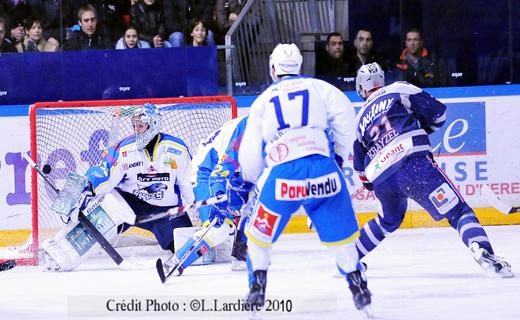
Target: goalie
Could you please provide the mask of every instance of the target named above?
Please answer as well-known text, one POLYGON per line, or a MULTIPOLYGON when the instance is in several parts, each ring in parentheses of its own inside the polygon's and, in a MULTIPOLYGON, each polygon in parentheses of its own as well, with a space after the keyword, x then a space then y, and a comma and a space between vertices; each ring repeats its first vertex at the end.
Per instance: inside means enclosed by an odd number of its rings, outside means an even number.
MULTIPOLYGON (((89 169, 84 177, 70 172, 64 187, 52 207, 53 211, 57 212, 68 225, 56 235, 43 243, 42 259, 48 271, 70 271, 74 269, 92 253, 99 249, 99 244, 86 233, 85 228, 77 222, 80 209, 109 242, 114 242, 118 234, 135 224, 136 216, 141 216, 165 212, 170 208, 195 201, 190 179, 190 166, 191 156, 187 146, 181 139, 160 132, 161 126, 161 116, 157 107, 151 104, 145 104, 134 111, 131 119, 134 133, 109 149, 102 159, 100 164, 89 169)), ((153 233, 163 250, 174 250, 173 233, 174 228, 193 226, 188 213, 174 218, 166 217, 158 220, 136 225, 153 233)))

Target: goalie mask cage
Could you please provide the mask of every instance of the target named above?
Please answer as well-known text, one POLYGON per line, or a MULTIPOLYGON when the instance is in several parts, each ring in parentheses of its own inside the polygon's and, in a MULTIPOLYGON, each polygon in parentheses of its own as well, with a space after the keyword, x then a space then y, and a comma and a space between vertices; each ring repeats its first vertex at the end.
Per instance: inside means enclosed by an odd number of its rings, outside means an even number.
MULTIPOLYGON (((184 139, 193 157, 196 152, 199 142, 230 119, 237 117, 237 108, 235 100, 228 96, 210 96, 206 97, 169 98, 125 100, 37 103, 31 106, 30 113, 31 138, 30 143, 31 157, 42 168, 48 164, 51 170, 48 176, 61 189, 70 170, 83 175, 90 167, 99 163, 105 150, 133 133, 130 119, 134 109, 145 103, 153 103, 160 109, 162 116, 162 127, 160 131, 184 139)), ((24 253, 22 249, 18 258, 17 263, 37 265, 39 244, 56 233, 64 225, 59 216, 49 209, 57 195, 33 169, 32 171, 32 228, 31 237, 25 242, 30 244, 24 253)), ((122 246, 120 238, 133 239, 124 245, 137 246, 156 243, 153 235, 139 232, 138 228, 130 228, 130 235, 119 237, 115 247, 122 246)))

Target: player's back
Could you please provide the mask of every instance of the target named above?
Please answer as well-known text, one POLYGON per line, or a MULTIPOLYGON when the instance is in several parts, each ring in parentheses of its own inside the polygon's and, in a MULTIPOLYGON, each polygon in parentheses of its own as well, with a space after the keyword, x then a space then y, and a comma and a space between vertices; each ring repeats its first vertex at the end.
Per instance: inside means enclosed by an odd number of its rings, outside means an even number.
POLYGON ((274 83, 257 98, 251 107, 247 127, 242 140, 240 151, 240 162, 248 178, 253 181, 258 177, 264 165, 271 167, 283 163, 315 154, 321 155, 331 157, 331 141, 327 131, 331 129, 335 145, 335 151, 344 159, 348 158, 355 136, 355 112, 345 94, 338 89, 322 80, 297 76, 288 76, 274 83))
POLYGON ((421 93, 421 89, 404 82, 395 82, 376 91, 371 95, 357 116, 357 136, 369 151, 375 144, 382 148, 399 136, 409 132, 421 129, 420 123, 418 122, 416 114, 413 113, 410 103, 409 96, 421 93))
POLYGON ((427 133, 436 130, 445 122, 445 106, 418 87, 405 82, 397 82, 390 85, 383 87, 371 94, 365 105, 357 115, 357 140, 363 147, 365 151, 361 152, 359 148, 354 147, 355 167, 357 171, 364 171, 359 168, 365 167, 365 176, 376 185, 398 169, 398 165, 407 155, 432 152, 427 133))
POLYGON ((343 106, 349 103, 345 95, 339 90, 327 83, 321 80, 305 77, 287 77, 271 85, 259 98, 261 105, 261 113, 263 114, 262 133, 263 140, 267 142, 274 138, 277 132, 289 128, 298 128, 306 126, 324 130, 328 129, 328 118, 333 105, 343 106))

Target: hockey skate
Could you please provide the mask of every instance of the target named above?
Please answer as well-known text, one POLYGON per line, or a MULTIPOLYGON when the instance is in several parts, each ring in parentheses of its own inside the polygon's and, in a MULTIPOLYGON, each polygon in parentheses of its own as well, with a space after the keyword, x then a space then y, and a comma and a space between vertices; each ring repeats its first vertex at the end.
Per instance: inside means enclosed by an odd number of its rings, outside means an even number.
POLYGON ((258 270, 254 272, 254 282, 251 287, 249 292, 245 299, 245 304, 249 306, 249 319, 260 319, 263 308, 265 303, 265 298, 266 280, 267 270, 258 270))
POLYGON ((232 249, 231 256, 237 260, 232 260, 231 271, 243 271, 247 270, 247 265, 246 261, 247 257, 247 243, 241 239, 243 233, 239 230, 237 230, 234 241, 232 249))
POLYGON ((502 258, 489 253, 488 251, 484 249, 479 247, 478 243, 474 242, 470 247, 472 253, 474 258, 480 266, 487 274, 503 278, 510 278, 515 276, 511 269, 511 265, 502 258))
POLYGON ((367 282, 364 273, 359 270, 357 270, 347 274, 347 281, 349 285, 349 289, 351 290, 353 297, 354 304, 357 309, 363 311, 365 315, 369 318, 373 318, 371 307, 371 293, 367 287, 367 282))

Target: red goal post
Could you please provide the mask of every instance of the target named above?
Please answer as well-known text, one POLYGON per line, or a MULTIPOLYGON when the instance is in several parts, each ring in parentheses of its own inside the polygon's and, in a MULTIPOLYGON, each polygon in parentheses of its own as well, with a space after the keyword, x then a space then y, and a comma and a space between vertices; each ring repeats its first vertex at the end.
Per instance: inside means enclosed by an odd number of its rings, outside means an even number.
MULTIPOLYGON (((39 102, 30 107, 30 148, 31 156, 41 167, 48 165, 51 170, 48 176, 61 189, 70 170, 83 175, 89 167, 98 163, 105 149, 132 133, 130 117, 134 108, 145 103, 154 103, 161 111, 163 122, 161 131, 179 137, 184 140, 193 156, 200 141, 227 121, 237 116, 237 104, 232 96, 210 96, 204 97, 163 98, 149 99, 84 101, 70 102, 39 102)), ((40 243, 57 232, 63 225, 59 217, 49 209, 57 195, 32 169, 32 245, 28 250, 28 256, 22 256, 16 261, 20 264, 38 264, 38 252, 40 243)))

